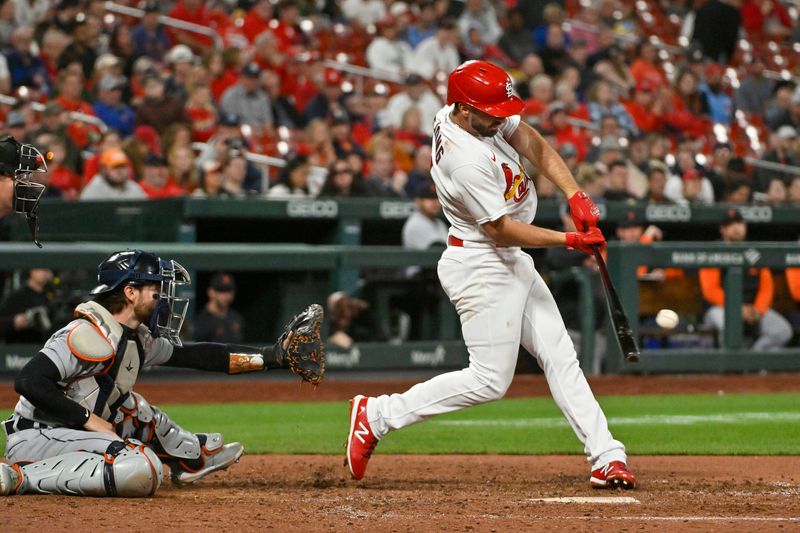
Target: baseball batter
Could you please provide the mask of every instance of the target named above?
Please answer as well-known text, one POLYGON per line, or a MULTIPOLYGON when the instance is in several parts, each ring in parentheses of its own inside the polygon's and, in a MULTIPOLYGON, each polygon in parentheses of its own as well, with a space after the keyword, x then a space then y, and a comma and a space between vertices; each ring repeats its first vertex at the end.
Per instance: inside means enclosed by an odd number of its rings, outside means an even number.
POLYGON ((449 245, 438 263, 438 275, 444 289, 460 316, 463 336, 471 357, 467 369, 443 374, 401 393, 370 398, 358 395, 351 400, 350 423, 345 461, 354 479, 362 479, 375 446, 385 434, 440 414, 502 398, 512 381, 520 344, 535 357, 543 370, 555 400, 583 445, 591 468, 590 485, 596 488, 635 487, 635 479, 627 467, 624 445, 612 437, 604 415, 578 365, 576 353, 550 291, 521 247, 570 246, 591 255, 593 247, 606 245, 598 226, 598 209, 578 187, 562 159, 535 130, 519 120, 523 102, 512 93, 512 81, 502 69, 483 61, 468 61, 449 75, 447 105, 437 113, 434 125, 432 176, 445 214, 450 223, 449 245), (537 206, 536 192, 523 168, 521 157, 527 158, 569 198, 571 213, 579 232, 564 233, 531 225, 537 206))
POLYGON ((190 368, 234 374, 288 367, 313 384, 321 381, 324 371, 324 350, 319 337, 322 308, 315 304, 296 317, 273 346, 261 348, 209 343, 182 345, 179 336, 189 299, 176 297, 176 287, 190 283, 187 271, 179 264, 139 250, 116 252, 101 263, 93 300, 75 308, 75 319, 52 336, 37 355, 20 371, 14 386, 21 396, 11 417, 2 424, 7 436, 5 455, 10 464, 0 464, 0 495, 32 493, 131 497, 152 495, 162 482, 163 465, 168 465, 173 483, 180 485, 192 483, 237 461, 244 451, 241 443, 224 443, 220 433, 193 433, 182 428, 165 413, 132 390, 141 369, 157 365, 190 368))

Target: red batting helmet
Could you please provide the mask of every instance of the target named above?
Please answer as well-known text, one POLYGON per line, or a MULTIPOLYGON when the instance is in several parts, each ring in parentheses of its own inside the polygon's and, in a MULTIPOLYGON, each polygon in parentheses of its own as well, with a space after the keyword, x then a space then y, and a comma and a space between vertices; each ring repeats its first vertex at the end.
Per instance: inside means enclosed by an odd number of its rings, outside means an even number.
POLYGON ((472 60, 462 64, 451 73, 448 79, 448 88, 447 101, 448 105, 458 102, 467 104, 495 117, 507 117, 518 114, 524 107, 523 101, 513 94, 513 84, 510 77, 503 69, 485 61, 472 60))

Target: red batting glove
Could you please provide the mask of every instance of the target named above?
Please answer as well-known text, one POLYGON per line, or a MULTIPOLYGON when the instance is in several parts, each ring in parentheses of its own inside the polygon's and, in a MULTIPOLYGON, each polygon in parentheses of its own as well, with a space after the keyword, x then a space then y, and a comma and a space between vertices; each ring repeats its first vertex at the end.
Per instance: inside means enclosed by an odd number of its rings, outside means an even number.
POLYGON ((569 200, 570 212, 576 228, 579 232, 588 230, 591 227, 596 227, 599 220, 599 210, 595 204, 584 191, 577 191, 569 200))
POLYGON ((593 255, 594 249, 597 248, 601 250, 605 248, 606 242, 602 232, 596 227, 591 227, 587 232, 570 232, 566 233, 566 245, 567 247, 576 249, 589 255, 593 255))

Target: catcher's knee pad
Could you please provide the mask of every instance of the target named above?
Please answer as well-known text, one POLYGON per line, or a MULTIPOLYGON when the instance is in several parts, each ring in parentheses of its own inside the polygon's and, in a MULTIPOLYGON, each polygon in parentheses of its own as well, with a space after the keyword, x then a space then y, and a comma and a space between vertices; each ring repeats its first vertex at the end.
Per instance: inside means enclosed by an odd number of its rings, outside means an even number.
POLYGON ((123 427, 120 434, 132 437, 145 443, 152 447, 162 459, 167 460, 174 458, 187 460, 198 459, 201 455, 201 444, 196 435, 182 428, 165 413, 151 404, 139 394, 133 392, 119 410, 126 415, 122 421, 123 427))
POLYGON ((157 455, 146 446, 135 441, 118 441, 111 444, 104 454, 88 452, 74 452, 31 463, 21 467, 22 481, 17 493, 32 493, 95 496, 143 497, 153 495, 162 482, 163 476, 162 464, 157 455))

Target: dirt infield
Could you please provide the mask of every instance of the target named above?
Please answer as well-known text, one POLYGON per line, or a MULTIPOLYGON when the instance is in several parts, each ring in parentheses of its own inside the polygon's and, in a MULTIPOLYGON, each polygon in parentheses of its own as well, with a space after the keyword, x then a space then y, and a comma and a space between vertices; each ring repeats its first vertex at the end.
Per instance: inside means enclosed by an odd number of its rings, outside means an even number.
MULTIPOLYGON (((154 499, 122 500, 52 496, 19 496, 0 499, 4 532, 85 530, 162 531, 399 531, 585 531, 601 529, 611 531, 790 531, 800 529, 800 457, 631 457, 630 464, 641 484, 636 491, 596 491, 588 487, 588 467, 580 456, 383 456, 378 449, 365 481, 351 481, 338 456, 245 456, 240 463, 189 488, 176 488, 166 481, 154 499), (599 497, 603 500, 574 500, 599 497)), ((259 381, 145 382, 136 388, 155 403, 245 401, 345 400, 357 392, 370 394, 402 390, 414 383, 409 381, 352 382, 333 379, 317 389, 301 388, 294 382, 259 381)), ((750 392, 800 391, 800 380, 796 374, 760 376, 607 377, 590 380, 598 396, 616 394, 750 392)), ((517 376, 509 396, 548 395, 542 376, 517 376)), ((16 399, 10 383, 0 383, 0 407, 10 408, 16 399)))
POLYGON ((175 488, 167 481, 154 499, 120 500, 50 496, 21 496, 0 499, 5 531, 79 531, 87 528, 130 532, 173 531, 367 531, 371 532, 506 531, 656 531, 790 531, 800 529, 800 458, 776 457, 635 457, 630 461, 640 480, 640 488, 633 491, 600 491, 589 489, 586 465, 576 456, 376 456, 367 478, 359 482, 349 481, 337 456, 245 456, 241 463, 190 488, 175 488), (542 498, 633 498, 632 503, 564 503, 536 501, 542 498))

